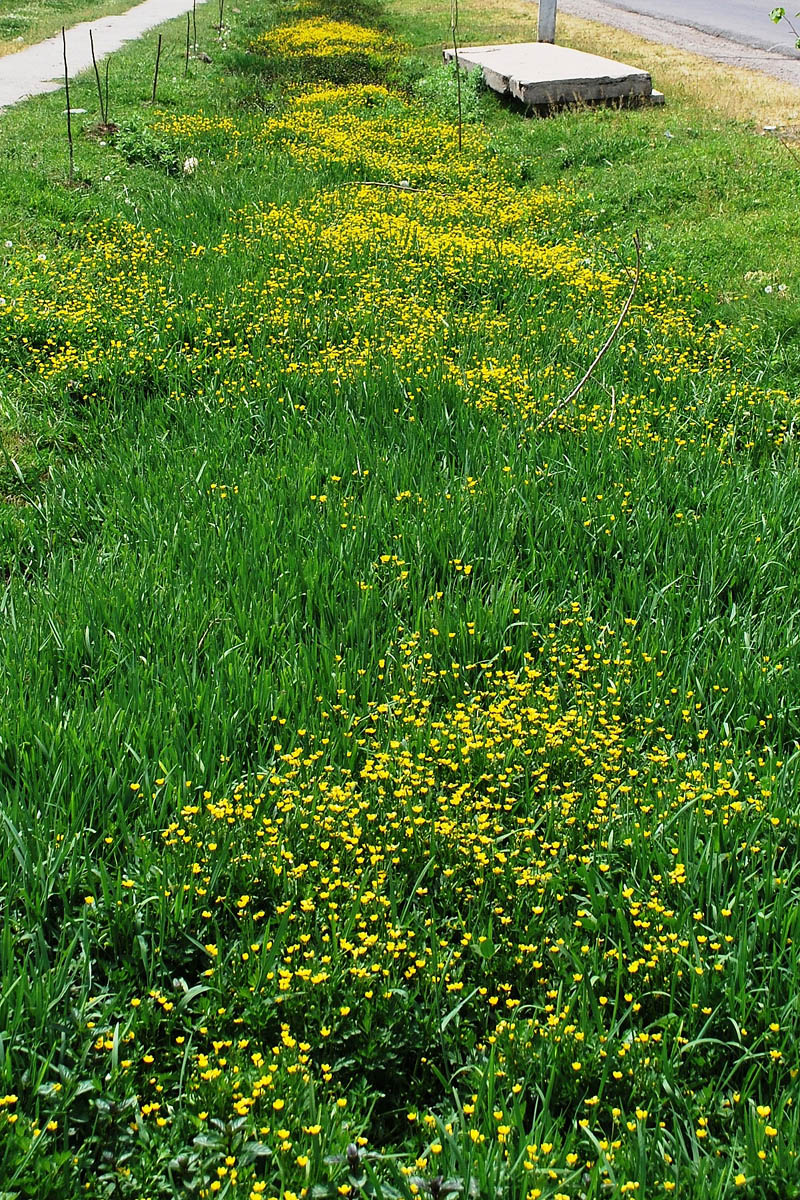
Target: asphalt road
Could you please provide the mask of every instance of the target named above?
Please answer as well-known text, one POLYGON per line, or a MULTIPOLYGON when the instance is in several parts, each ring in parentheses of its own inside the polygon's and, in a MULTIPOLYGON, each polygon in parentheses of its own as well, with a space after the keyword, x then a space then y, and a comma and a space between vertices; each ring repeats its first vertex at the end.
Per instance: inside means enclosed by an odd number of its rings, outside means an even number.
MULTIPOLYGON (((772 0, 558 0, 560 12, 622 29, 651 41, 667 45, 732 66, 765 73, 800 88, 800 51, 795 47, 792 32, 786 24, 775 26, 768 18, 772 0)), ((790 11, 800 9, 800 0, 790 0, 790 11)), ((800 28, 800 17, 795 23, 800 28)))
MULTIPOLYGON (((770 21, 769 14, 774 4, 769 0, 605 0, 612 7, 680 24, 748 46, 800 57, 800 51, 795 48, 795 38, 785 21, 777 25, 770 21)), ((800 7, 800 0, 794 4, 790 1, 785 6, 791 17, 800 7)), ((800 31, 800 18, 793 23, 800 31)))

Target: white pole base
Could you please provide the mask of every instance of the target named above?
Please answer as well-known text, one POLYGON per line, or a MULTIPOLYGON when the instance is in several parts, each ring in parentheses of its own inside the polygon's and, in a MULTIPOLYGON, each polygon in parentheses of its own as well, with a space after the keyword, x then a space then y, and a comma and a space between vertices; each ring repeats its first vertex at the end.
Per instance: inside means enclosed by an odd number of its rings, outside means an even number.
POLYGON ((557 0, 539 0, 538 27, 538 40, 542 42, 555 43, 557 0))

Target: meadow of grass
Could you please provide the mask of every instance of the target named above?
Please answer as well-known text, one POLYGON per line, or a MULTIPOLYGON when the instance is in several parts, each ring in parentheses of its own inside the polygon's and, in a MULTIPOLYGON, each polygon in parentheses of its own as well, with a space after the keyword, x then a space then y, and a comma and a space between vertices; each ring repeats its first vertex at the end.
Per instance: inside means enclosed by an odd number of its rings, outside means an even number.
MULTIPOLYGON (((204 13, 201 43, 212 61, 183 64, 184 22, 167 26, 158 104, 149 107, 154 37, 112 60, 111 132, 98 129, 93 79, 76 80, 72 104, 89 110, 76 147, 77 179, 67 182, 62 97, 47 96, 6 113, 0 127, 0 682, 0 1194, 2 1198, 464 1197, 563 1200, 621 1196, 784 1200, 798 1195, 799 690, 798 265, 791 252, 800 176, 782 147, 679 96, 667 110, 575 112, 532 121, 469 88, 459 154, 452 78, 434 65, 430 31, 396 0, 391 7, 305 3, 243 5, 219 41, 204 13), (641 284, 619 337, 577 399, 550 416, 602 345, 629 291, 635 228, 644 247, 641 284)), ((465 42, 483 21, 479 5, 462 7, 465 42)))

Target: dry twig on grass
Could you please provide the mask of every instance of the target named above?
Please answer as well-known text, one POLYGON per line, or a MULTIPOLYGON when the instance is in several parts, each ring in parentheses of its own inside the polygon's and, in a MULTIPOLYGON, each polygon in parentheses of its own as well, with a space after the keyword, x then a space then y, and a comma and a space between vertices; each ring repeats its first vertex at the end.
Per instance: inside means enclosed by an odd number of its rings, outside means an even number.
POLYGON ((568 395, 558 402, 547 415, 535 428, 534 432, 538 431, 546 425, 556 415, 574 401, 590 378, 601 361, 610 348, 628 313, 639 285, 641 273, 641 246, 638 231, 634 233, 634 245, 636 253, 636 265, 631 288, 614 327, 593 361, 581 379, 568 395))
POLYGON ((403 182, 398 183, 378 181, 353 180, 351 181, 343 181, 341 186, 364 187, 370 187, 390 189, 412 192, 420 192, 426 189, 411 186, 409 183, 403 182))

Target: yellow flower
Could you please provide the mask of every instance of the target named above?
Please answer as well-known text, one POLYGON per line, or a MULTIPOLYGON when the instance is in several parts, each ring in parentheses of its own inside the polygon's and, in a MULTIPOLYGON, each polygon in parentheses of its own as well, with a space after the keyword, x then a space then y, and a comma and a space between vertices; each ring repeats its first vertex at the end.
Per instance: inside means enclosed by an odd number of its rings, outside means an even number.
POLYGON ((292 57, 312 56, 318 58, 338 57, 357 54, 387 53, 393 46, 392 41, 379 31, 345 21, 330 20, 322 17, 316 17, 273 28, 260 36, 251 44, 251 50, 260 53, 271 53, 292 57))

